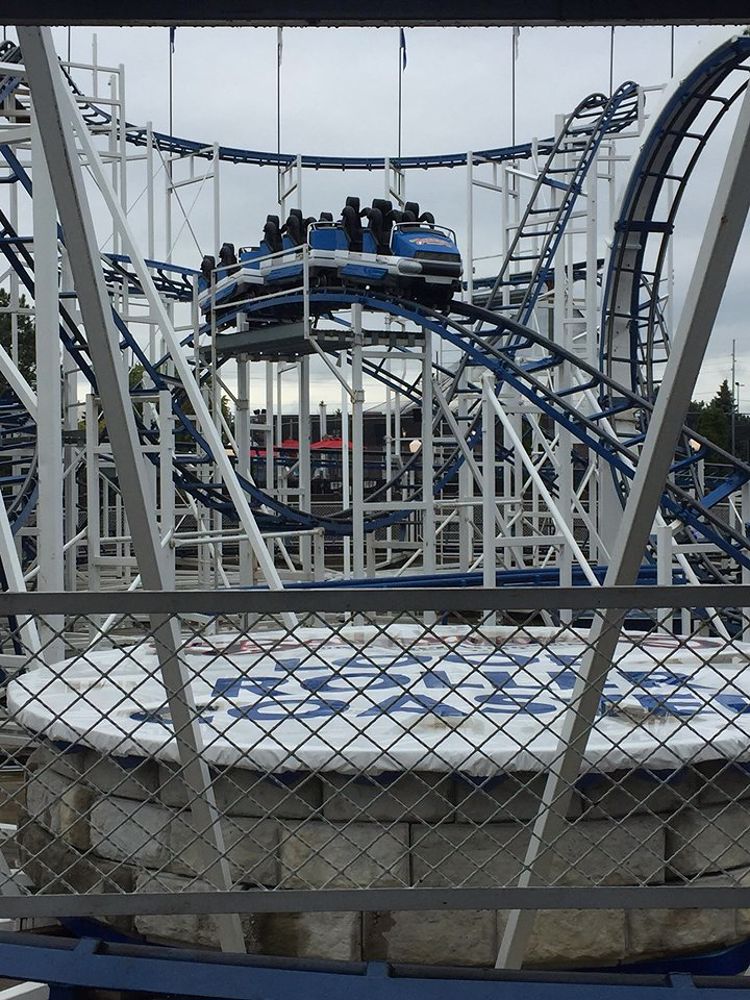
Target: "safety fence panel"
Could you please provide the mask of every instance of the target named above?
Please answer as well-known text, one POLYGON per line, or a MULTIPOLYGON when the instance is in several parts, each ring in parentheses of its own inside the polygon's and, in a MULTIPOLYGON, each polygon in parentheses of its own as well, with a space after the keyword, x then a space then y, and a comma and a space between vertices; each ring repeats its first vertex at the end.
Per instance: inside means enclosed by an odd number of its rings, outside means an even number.
MULTIPOLYGON (((50 895, 132 895, 135 913, 145 894, 228 891, 270 896, 293 892, 296 910, 324 890, 443 890, 446 906, 453 891, 513 888, 525 872, 530 885, 543 888, 744 887, 750 883, 750 643, 744 643, 750 589, 705 587, 599 591, 592 609, 592 591, 537 592, 429 591, 135 595, 4 595, 0 600, 5 706, 0 793, 5 869, 0 875, 3 904, 50 895), (624 623, 589 727, 584 727, 581 766, 551 794, 550 774, 564 767, 566 726, 584 707, 579 678, 592 660, 592 630, 603 622, 613 628, 612 606, 624 623), (528 852, 538 816, 552 818, 534 859, 528 852)), ((355 906, 368 909, 364 891, 355 906)))

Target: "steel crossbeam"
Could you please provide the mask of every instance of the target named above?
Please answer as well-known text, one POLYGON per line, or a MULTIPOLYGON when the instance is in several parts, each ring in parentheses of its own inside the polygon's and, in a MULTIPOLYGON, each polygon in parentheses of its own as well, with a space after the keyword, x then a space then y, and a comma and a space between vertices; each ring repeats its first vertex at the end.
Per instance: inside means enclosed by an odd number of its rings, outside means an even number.
MULTIPOLYGON (((674 346, 653 412, 604 583, 611 586, 628 585, 635 581, 654 522, 677 444, 750 206, 750 89, 744 96, 677 329, 674 346)), ((580 669, 560 736, 560 752, 552 766, 526 855, 519 885, 533 885, 549 864, 549 846, 562 827, 571 790, 578 775, 622 628, 623 614, 611 609, 596 620, 588 637, 590 649, 580 669)), ((515 910, 509 918, 497 960, 498 968, 520 968, 535 918, 534 910, 515 910)))
MULTIPOLYGON (((56 203, 66 239, 78 299, 88 335, 114 455, 117 464, 134 547, 145 586, 157 590, 164 589, 165 564, 147 500, 144 461, 140 451, 133 413, 125 388, 119 348, 107 292, 99 261, 99 255, 68 105, 68 90, 62 80, 49 29, 18 27, 56 203)), ((208 767, 202 757, 202 743, 190 682, 178 654, 180 642, 175 621, 153 614, 152 625, 165 687, 168 693, 186 786, 190 791, 197 825, 203 830, 208 879, 218 888, 229 888, 231 880, 208 767)), ((223 946, 229 951, 244 951, 244 940, 238 916, 221 918, 223 946)))

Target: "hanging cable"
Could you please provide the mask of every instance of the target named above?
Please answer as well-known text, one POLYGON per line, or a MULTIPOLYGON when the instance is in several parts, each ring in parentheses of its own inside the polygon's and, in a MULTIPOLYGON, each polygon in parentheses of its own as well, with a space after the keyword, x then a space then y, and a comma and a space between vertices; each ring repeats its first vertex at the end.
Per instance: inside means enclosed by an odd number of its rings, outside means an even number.
MULTIPOLYGON (((281 70, 283 50, 283 28, 278 26, 277 31, 276 99, 276 122, 277 144, 277 155, 280 157, 281 149, 281 70)), ((280 159, 277 164, 277 200, 280 207, 282 204, 282 169, 280 159)))
POLYGON ((398 122, 397 155, 400 162, 402 152, 402 82, 403 72, 406 66, 407 61, 406 48, 406 41, 403 28, 399 28, 399 35, 398 64, 398 122))
MULTIPOLYGON (((175 37, 176 27, 169 27, 169 48, 168 71, 169 78, 168 89, 168 125, 170 138, 174 135, 173 122, 173 59, 175 44, 175 37)), ((171 155, 168 150, 166 167, 167 171, 167 195, 169 216, 171 220, 171 200, 173 192, 173 172, 171 155)))
POLYGON ((675 57, 675 27, 673 24, 670 28, 670 78, 674 77, 675 57))
POLYGON ((512 29, 512 44, 511 77, 511 123, 512 145, 516 145, 516 64, 518 56, 520 33, 520 28, 515 25, 512 29))
POLYGON ((173 59, 175 48, 175 37, 176 27, 169 27, 169 77, 168 98, 169 106, 168 110, 169 132, 170 137, 174 135, 173 126, 173 59))

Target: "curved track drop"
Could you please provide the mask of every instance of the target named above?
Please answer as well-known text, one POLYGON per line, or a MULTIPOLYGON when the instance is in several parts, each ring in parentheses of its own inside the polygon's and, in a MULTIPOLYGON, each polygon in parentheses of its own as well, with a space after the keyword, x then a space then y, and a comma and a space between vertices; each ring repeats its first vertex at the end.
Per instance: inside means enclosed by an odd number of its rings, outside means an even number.
MULTIPOLYGON (((643 424, 651 407, 648 388, 655 377, 632 377, 643 357, 647 373, 655 364, 655 334, 645 335, 646 349, 627 356, 630 378, 618 379, 614 367, 622 338, 609 337, 603 350, 603 374, 527 327, 499 317, 498 311, 514 313, 526 323, 551 276, 555 252, 602 138, 623 131, 635 118, 638 97, 635 85, 626 83, 609 99, 596 95, 583 101, 568 119, 559 138, 539 145, 548 158, 506 262, 488 294, 495 311, 454 302, 454 316, 447 317, 411 302, 369 293, 313 292, 309 302, 319 316, 347 309, 356 302, 368 310, 426 328, 460 352, 459 370, 491 371, 498 386, 509 386, 530 404, 538 433, 546 420, 548 437, 561 427, 612 467, 623 495, 637 459, 643 424), (520 301, 512 302, 510 264, 529 259, 530 278, 520 301), (574 374, 572 385, 556 391, 554 374, 565 364, 574 374), (542 210, 539 200, 548 189, 558 193, 556 206, 542 210), (527 255, 523 241, 534 234, 541 247, 527 255), (564 162, 573 151, 576 163, 564 162)), ((224 488, 201 478, 200 469, 212 463, 211 453, 193 421, 183 412, 181 387, 166 375, 164 364, 151 364, 121 317, 115 315, 124 346, 130 347, 157 388, 171 390, 175 416, 196 446, 193 461, 175 460, 174 473, 178 487, 206 506, 233 517, 233 508, 224 488)), ((750 477, 750 468, 724 455, 732 469, 725 482, 702 500, 671 484, 664 495, 664 514, 684 524, 690 536, 709 540, 733 560, 747 566, 747 540, 711 512, 717 502, 750 477)), ((352 533, 351 512, 325 517, 291 507, 244 478, 242 484, 264 525, 274 528, 322 528, 329 536, 352 533)), ((605 303, 605 320, 619 316, 606 303, 630 290, 630 298, 649 290, 651 325, 637 329, 657 330, 659 273, 637 268, 619 252, 628 245, 625 228, 620 224, 609 267, 605 303)), ((681 88, 671 107, 710 104, 713 91, 747 56, 750 38, 726 43, 712 54, 708 70, 701 66, 681 88), (704 87, 699 99, 691 97, 692 86, 704 87)), ((667 235, 667 229, 637 227, 649 203, 647 192, 668 178, 669 155, 660 158, 660 175, 647 165, 630 185, 633 221, 630 232, 667 235)), ((433 475, 425 475, 435 497, 445 491, 478 441, 481 427, 476 417, 465 440, 433 475)), ((191 296, 191 269, 151 261, 161 293, 185 301, 191 296)), ((3 252, 28 290, 33 294, 33 260, 4 222, 3 252)), ((96 390, 83 335, 61 308, 61 335, 66 348, 96 390)), ((365 371, 416 404, 422 399, 419 384, 399 380, 382 365, 370 364, 365 371)), ((278 299, 243 308, 244 313, 278 320, 291 307, 301 310, 300 302, 281 294, 278 299)), ((108 255, 104 270, 111 285, 136 288, 126 257, 108 255)), ((376 161, 342 157, 303 158, 303 165, 342 169, 370 169, 376 161)), ((366 517, 364 531, 371 532, 409 517, 409 510, 390 510, 366 517)), ((220 148, 220 158, 242 163, 273 164, 275 155, 220 148)), ((467 158, 450 155, 402 161, 403 168, 460 165, 467 158)), ((493 162, 531 154, 522 146, 475 154, 493 162)), ((187 141, 159 135, 158 141, 171 151, 196 153, 187 141)), ((456 372, 444 368, 436 372, 450 399, 458 382, 456 372)), ((701 456, 695 453, 677 457, 673 470, 677 475, 695 467, 701 456)), ((7 146, 2 153, 30 195, 30 181, 7 146)), ((20 491, 25 499, 18 507, 27 517, 34 498, 32 475, 20 491)), ((551 458, 542 469, 551 490, 556 490, 556 465, 551 458)), ((679 120, 682 138, 692 137, 686 126, 696 117, 685 112, 679 120)), ((91 123, 110 116, 90 104, 86 110, 91 123)), ((127 140, 144 143, 144 131, 127 126, 127 140)), ((141 426, 142 441, 154 444, 154 429, 141 426)), ((426 485, 415 485, 403 500, 415 499, 426 485)), ((12 95, 16 81, 8 77, 0 83, 12 95)), ((718 122, 729 104, 716 101, 718 122)), ((405 464, 405 471, 417 468, 419 457, 405 464)), ((683 176, 686 181, 697 154, 683 176)), ((706 139, 716 124, 705 130, 706 139)))

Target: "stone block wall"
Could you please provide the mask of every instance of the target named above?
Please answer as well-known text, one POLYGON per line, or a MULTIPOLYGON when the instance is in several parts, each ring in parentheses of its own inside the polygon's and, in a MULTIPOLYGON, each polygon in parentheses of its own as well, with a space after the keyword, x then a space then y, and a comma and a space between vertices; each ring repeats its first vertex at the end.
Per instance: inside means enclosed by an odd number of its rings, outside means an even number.
MULTIPOLYGON (((545 776, 520 773, 482 782, 451 776, 412 773, 378 780, 331 775, 294 775, 276 779, 235 768, 216 776, 215 786, 231 873, 238 887, 298 888, 455 887, 509 885, 518 878, 545 776)), ((104 759, 89 749, 59 751, 40 747, 31 758, 18 844, 22 867, 41 892, 103 892, 206 891, 200 832, 194 824, 178 769, 155 761, 104 759)), ((585 777, 579 783, 567 812, 565 831, 551 852, 549 880, 560 885, 750 884, 750 775, 739 766, 711 764, 668 775, 629 773, 585 777)), ((292 913, 254 914, 242 918, 249 950, 260 954, 492 966, 508 915, 503 911, 479 910, 458 912, 292 913)), ((719 948, 750 936, 749 911, 541 911, 537 916, 527 964, 536 967, 596 966, 719 948)), ((136 917, 131 927, 155 939, 184 941, 213 948, 219 941, 211 916, 182 916, 136 917)))

